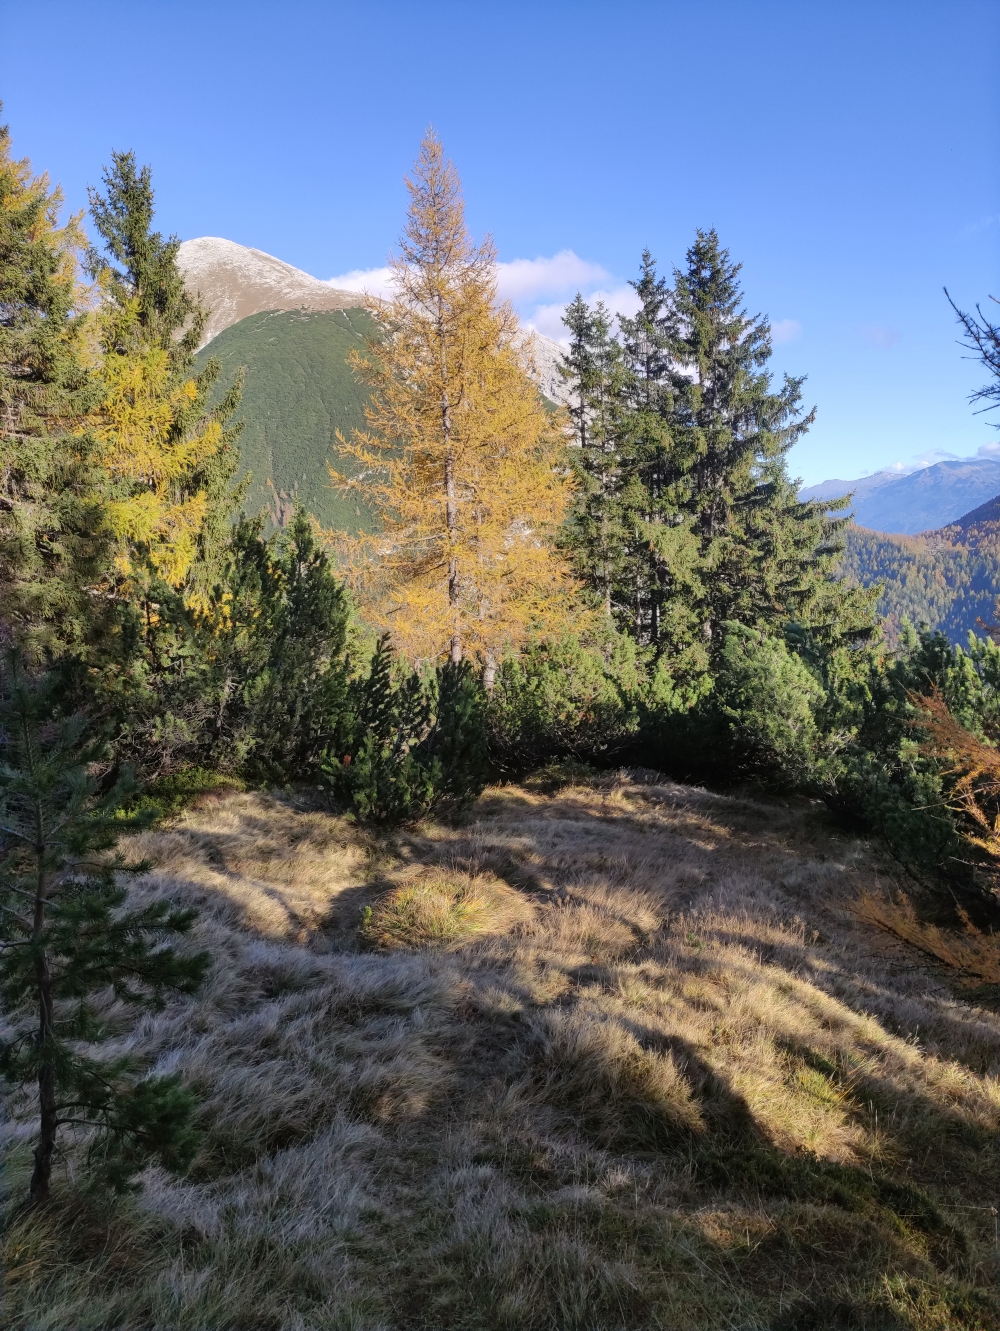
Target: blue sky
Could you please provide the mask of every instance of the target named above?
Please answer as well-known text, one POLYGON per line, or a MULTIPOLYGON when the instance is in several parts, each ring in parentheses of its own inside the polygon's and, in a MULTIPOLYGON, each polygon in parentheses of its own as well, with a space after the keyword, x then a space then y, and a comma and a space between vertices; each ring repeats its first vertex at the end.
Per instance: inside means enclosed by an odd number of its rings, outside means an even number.
POLYGON ((1000 437, 966 402, 984 373, 962 357, 943 286, 965 307, 1000 292, 1000 1, 986 0, 692 0, 688 3, 497 2, 312 3, 211 0, 130 0, 126 3, 0 0, 0 92, 17 149, 63 185, 70 205, 79 208, 112 148, 132 148, 153 167, 160 226, 185 238, 214 234, 268 251, 322 278, 381 267, 398 233, 405 203, 402 177, 432 121, 463 176, 471 228, 492 231, 522 313, 550 334, 558 331, 558 308, 575 290, 620 292, 648 244, 664 270, 681 263, 696 226, 714 226, 743 268, 748 307, 769 314, 780 334, 775 369, 808 376, 805 395, 820 408, 816 425, 791 456, 792 472, 810 482, 948 454, 967 456, 1000 446, 1000 437))

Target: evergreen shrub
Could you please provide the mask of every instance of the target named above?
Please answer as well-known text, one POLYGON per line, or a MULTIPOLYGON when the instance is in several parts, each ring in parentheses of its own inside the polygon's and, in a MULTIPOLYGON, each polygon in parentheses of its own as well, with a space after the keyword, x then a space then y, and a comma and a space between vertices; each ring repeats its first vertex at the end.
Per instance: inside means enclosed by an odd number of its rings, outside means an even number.
POLYGON ((407 669, 395 659, 387 636, 376 647, 367 676, 352 683, 339 747, 327 751, 322 771, 335 794, 350 804, 359 822, 390 827, 414 822, 431 813, 455 815, 470 805, 480 794, 487 780, 486 749, 483 727, 481 689, 468 662, 444 664, 428 677, 407 669))
POLYGON ((806 784, 814 771, 821 739, 814 715, 824 699, 824 690, 800 658, 789 650, 783 638, 774 637, 732 621, 725 625, 725 637, 717 669, 713 702, 727 726, 735 764, 741 770, 776 778, 789 785, 806 784))
POLYGON ((639 714, 638 701, 642 676, 639 654, 633 640, 611 630, 600 646, 570 634, 537 642, 519 654, 506 657, 499 666, 495 684, 485 703, 485 722, 490 758, 497 770, 515 778, 564 757, 599 762, 621 752, 636 734, 639 714))

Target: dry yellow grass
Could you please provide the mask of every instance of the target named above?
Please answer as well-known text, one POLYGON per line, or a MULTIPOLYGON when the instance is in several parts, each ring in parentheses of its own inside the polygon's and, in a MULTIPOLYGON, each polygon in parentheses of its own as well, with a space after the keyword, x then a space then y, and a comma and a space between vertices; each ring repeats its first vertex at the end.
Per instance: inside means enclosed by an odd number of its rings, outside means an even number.
POLYGON ((364 911, 361 927, 362 937, 375 946, 385 948, 458 947, 476 938, 505 932, 532 918, 533 912, 527 898, 494 876, 437 872, 422 875, 390 890, 364 911))
MULTIPOLYGON (((123 1023, 118 1043, 188 1077, 201 1091, 204 1147, 189 1178, 147 1171, 138 1196, 102 1206, 74 1190, 72 1149, 49 1216, 13 1219, 6 1234, 6 1325, 40 1331, 87 1327, 166 1331, 389 1331, 396 1328, 631 1329, 999 1328, 994 1207, 1000 1098, 1000 1016, 950 984, 945 969, 856 911, 859 892, 881 903, 883 875, 866 845, 835 833, 816 809, 636 781, 623 774, 549 793, 519 787, 489 790, 465 827, 426 826, 388 846, 368 841, 344 820, 256 794, 217 797, 141 841, 156 867, 135 892, 190 901, 202 910, 192 945, 210 947, 216 962, 204 992, 130 1028, 123 1023)), ((10 1190, 22 1187, 31 1102, 13 1098, 4 1127, 10 1190)))

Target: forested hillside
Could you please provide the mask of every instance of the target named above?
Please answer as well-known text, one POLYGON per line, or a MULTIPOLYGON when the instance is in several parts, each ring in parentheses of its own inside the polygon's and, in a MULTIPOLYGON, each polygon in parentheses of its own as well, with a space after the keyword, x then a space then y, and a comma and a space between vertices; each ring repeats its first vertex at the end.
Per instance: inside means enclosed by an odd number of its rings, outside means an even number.
POLYGON ((346 360, 351 350, 359 348, 375 324, 363 308, 340 311, 275 311, 251 316, 224 330, 199 352, 195 363, 200 369, 214 359, 222 365, 222 382, 229 383, 242 367, 246 373, 237 419, 245 423, 240 440, 241 476, 251 475, 244 506, 250 514, 264 508, 273 522, 285 523, 299 502, 325 526, 352 531, 369 530, 372 520, 361 498, 348 499, 334 491, 326 465, 332 460, 350 469, 349 460, 342 458, 335 435, 338 428, 346 435, 363 426, 368 390, 357 381, 346 360))
POLYGON ((902 620, 908 619, 914 626, 944 632, 952 643, 964 643, 970 630, 980 634, 997 621, 996 604, 1000 591, 1000 542, 986 530, 964 531, 959 525, 919 536, 892 535, 851 525, 845 532, 845 550, 840 570, 849 581, 867 587, 882 583, 883 589, 877 607, 892 641, 896 639, 902 620))

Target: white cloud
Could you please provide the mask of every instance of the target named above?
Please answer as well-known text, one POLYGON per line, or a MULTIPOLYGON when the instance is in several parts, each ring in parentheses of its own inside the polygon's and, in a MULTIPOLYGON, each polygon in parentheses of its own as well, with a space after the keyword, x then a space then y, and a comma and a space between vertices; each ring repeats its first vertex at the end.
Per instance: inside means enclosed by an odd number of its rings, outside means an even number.
POLYGON ((539 257, 533 260, 519 259, 498 263, 498 286, 501 297, 517 303, 565 293, 571 296, 575 291, 591 288, 596 283, 605 281, 610 275, 599 265, 580 258, 571 250, 565 249, 550 257, 539 257))
POLYGON ((389 298, 393 293, 393 271, 387 267, 367 269, 358 269, 327 279, 327 284, 335 289, 369 293, 381 298, 389 298))
MULTIPOLYGON (((568 346, 568 331, 562 321, 567 302, 556 302, 537 306, 524 312, 525 322, 539 332, 563 344, 568 346)), ((600 289, 586 293, 586 299, 591 306, 602 300, 612 314, 635 315, 641 303, 633 288, 624 285, 606 290, 600 289)))
POLYGON ((634 316, 640 308, 641 302, 636 292, 630 285, 625 284, 611 289, 599 289, 590 293, 586 298, 592 306, 601 300, 614 315, 634 316))
POLYGON ((536 306, 534 310, 525 315, 524 321, 526 326, 558 342, 564 346, 568 346, 567 329, 562 322, 562 318, 565 308, 563 303, 536 306))
POLYGON ((902 336, 901 332, 890 327, 880 325, 867 327, 862 330, 862 335, 870 344, 883 349, 888 349, 896 345, 900 340, 902 336))
POLYGON ((782 319, 771 324, 771 336, 773 344, 780 345, 797 340, 802 334, 802 324, 795 319, 782 319))
POLYGON ((959 236, 962 239, 966 239, 983 231, 990 228, 1000 221, 1000 214, 994 214, 982 218, 975 222, 967 224, 960 229, 959 236))
MULTIPOLYGON (((497 264, 498 291, 501 297, 510 300, 518 309, 526 325, 560 342, 566 342, 566 331, 562 319, 566 303, 579 290, 592 305, 602 299, 613 314, 633 314, 640 305, 633 289, 627 285, 615 286, 609 284, 610 274, 599 264, 581 258, 568 248, 552 256, 506 261, 497 264), (558 299, 537 303, 546 296, 558 299)), ((390 298, 394 293, 394 274, 390 267, 355 269, 327 279, 327 284, 336 289, 368 293, 379 298, 390 298)))
MULTIPOLYGON (((517 304, 534 301, 545 296, 570 295, 577 290, 591 289, 595 284, 605 281, 609 275, 602 266, 580 258, 568 248, 552 256, 532 259, 517 259, 496 264, 499 295, 517 304)), ((342 290, 363 291, 384 297, 393 294, 393 271, 387 267, 367 269, 356 269, 328 279, 328 285, 342 290)))
POLYGON ((994 458, 1000 456, 1000 442, 992 442, 980 445, 977 451, 977 457, 994 458))

